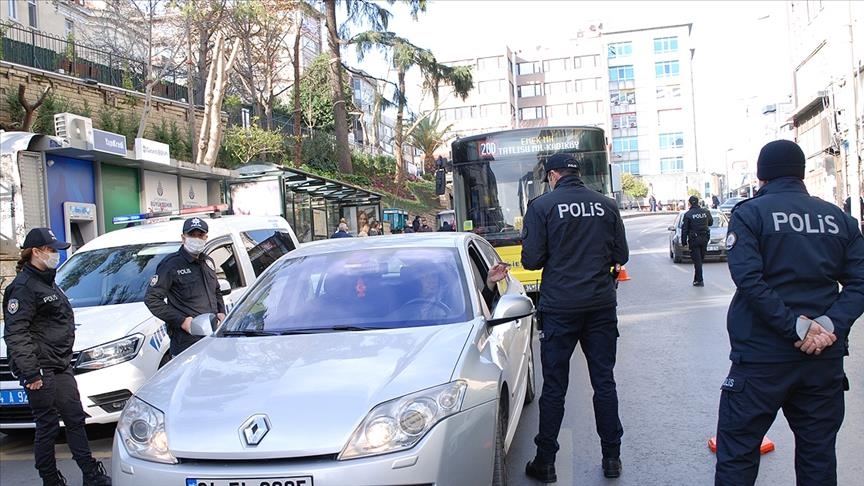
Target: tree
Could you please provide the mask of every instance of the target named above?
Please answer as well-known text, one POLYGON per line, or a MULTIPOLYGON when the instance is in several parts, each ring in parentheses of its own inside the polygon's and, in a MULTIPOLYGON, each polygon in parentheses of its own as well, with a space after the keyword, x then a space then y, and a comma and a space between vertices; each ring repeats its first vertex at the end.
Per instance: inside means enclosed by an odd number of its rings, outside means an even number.
POLYGON ((23 115, 20 130, 25 132, 30 130, 32 126, 36 110, 42 105, 54 85, 50 83, 43 91, 36 101, 32 103, 28 102, 25 96, 26 86, 23 84, 19 84, 17 94, 17 100, 23 111, 23 115))
POLYGON ((199 137, 196 163, 214 167, 220 145, 222 132, 221 109, 227 83, 227 74, 236 58, 239 47, 239 40, 235 40, 232 46, 227 46, 225 37, 222 32, 216 32, 212 54, 213 59, 211 63, 205 87, 204 116, 199 137))
MULTIPOLYGON (((309 129, 328 132, 338 132, 332 107, 334 102, 329 84, 330 75, 329 58, 325 53, 314 59, 300 80, 300 101, 303 122, 309 129)), ((351 92, 350 85, 344 82, 341 91, 343 99, 351 92)), ((354 110, 353 100, 348 102, 349 108, 354 110)), ((347 130, 347 123, 344 128, 347 130)))
POLYGON ((236 126, 226 129, 223 146, 230 158, 230 165, 234 166, 247 164, 253 160, 266 155, 274 155, 282 153, 283 143, 281 134, 261 128, 253 123, 247 128, 236 126))
POLYGON ((304 0, 296 0, 296 5, 293 11, 294 29, 294 37, 292 53, 293 81, 293 128, 294 150, 294 166, 299 168, 303 162, 303 158, 302 115, 301 92, 300 79, 301 81, 300 59, 301 40, 304 33, 305 25, 304 20, 306 16, 318 15, 318 11, 311 5, 304 0))
POLYGON ((624 173, 621 175, 622 191, 633 199, 640 199, 646 197, 648 193, 648 188, 641 178, 630 173, 624 173))
POLYGON ((437 114, 423 117, 410 134, 408 138, 408 143, 415 148, 424 153, 424 171, 427 173, 434 173, 436 169, 436 161, 434 156, 434 152, 443 145, 449 131, 453 124, 441 128, 439 118, 437 114))

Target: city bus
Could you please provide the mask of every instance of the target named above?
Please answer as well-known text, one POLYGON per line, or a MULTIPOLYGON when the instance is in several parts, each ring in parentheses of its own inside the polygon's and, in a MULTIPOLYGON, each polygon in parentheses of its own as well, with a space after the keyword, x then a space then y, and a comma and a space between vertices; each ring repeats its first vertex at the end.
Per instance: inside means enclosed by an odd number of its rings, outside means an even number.
POLYGON ((519 129, 514 129, 459 138, 451 144, 453 168, 453 208, 456 214, 457 229, 474 232, 483 236, 494 246, 502 259, 511 265, 511 274, 522 282, 529 294, 535 298, 540 286, 541 272, 525 270, 521 265, 521 237, 522 223, 529 201, 548 190, 543 163, 547 157, 560 152, 572 153, 580 163, 582 178, 586 186, 611 197, 613 190, 612 168, 608 162, 606 135, 601 128, 584 126, 563 126, 519 129))

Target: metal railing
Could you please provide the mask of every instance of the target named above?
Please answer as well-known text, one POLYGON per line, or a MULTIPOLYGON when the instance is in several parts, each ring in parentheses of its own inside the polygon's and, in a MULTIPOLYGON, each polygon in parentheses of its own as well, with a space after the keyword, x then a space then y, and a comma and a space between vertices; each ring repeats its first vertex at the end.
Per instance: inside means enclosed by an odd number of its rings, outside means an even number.
MULTIPOLYGON (((99 83, 140 92, 144 92, 144 81, 146 73, 146 64, 142 61, 87 46, 69 39, 64 39, 19 26, 15 24, 5 25, 5 32, 0 39, 2 46, 0 60, 44 70, 51 71, 94 80, 99 83)), ((154 95, 178 101, 187 97, 187 88, 172 82, 160 82, 153 87, 154 95)))

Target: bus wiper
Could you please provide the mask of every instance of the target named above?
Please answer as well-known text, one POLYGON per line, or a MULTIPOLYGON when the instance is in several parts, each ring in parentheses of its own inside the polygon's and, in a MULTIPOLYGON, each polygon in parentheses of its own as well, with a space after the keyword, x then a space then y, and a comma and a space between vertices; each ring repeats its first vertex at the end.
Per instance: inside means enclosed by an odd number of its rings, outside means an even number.
POLYGON ((282 331, 278 334, 282 335, 307 334, 335 332, 343 332, 362 331, 382 329, 381 327, 365 326, 335 325, 334 326, 324 327, 295 328, 282 331))
POLYGON ((278 332, 250 329, 246 329, 244 330, 226 330, 221 333, 222 336, 228 336, 233 337, 240 336, 244 337, 267 336, 274 336, 282 334, 278 332))

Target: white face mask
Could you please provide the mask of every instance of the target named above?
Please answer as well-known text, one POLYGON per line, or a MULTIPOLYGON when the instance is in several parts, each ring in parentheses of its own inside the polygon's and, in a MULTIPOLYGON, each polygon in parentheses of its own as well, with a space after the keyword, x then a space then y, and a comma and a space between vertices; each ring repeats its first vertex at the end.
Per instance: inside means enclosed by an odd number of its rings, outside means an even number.
POLYGON ((184 247, 186 251, 193 255, 197 255, 201 253, 206 245, 206 241, 200 238, 186 237, 184 243, 184 247))
POLYGON ((58 252, 50 252, 46 257, 42 258, 42 263, 49 269, 55 269, 58 267, 60 260, 60 256, 58 252))

